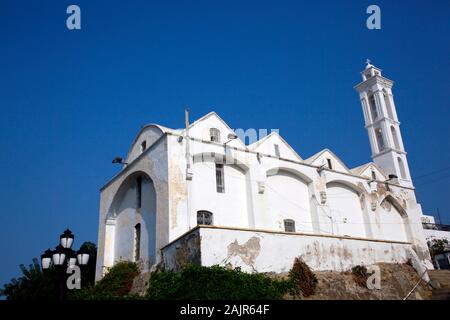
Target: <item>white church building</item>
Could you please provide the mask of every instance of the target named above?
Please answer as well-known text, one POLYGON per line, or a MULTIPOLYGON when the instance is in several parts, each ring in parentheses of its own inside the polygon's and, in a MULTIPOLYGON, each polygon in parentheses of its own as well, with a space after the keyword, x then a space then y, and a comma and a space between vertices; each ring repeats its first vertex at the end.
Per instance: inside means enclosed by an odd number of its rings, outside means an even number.
POLYGON ((286 272, 291 268, 295 257, 300 257, 314 270, 347 270, 356 265, 369 265, 380 262, 401 263, 411 261, 419 268, 433 268, 421 223, 422 210, 416 199, 392 92, 393 82, 382 75, 380 69, 368 63, 362 74, 362 82, 355 86, 360 98, 372 153, 373 161, 354 168, 348 168, 332 151, 325 149, 308 158, 302 158, 276 131, 248 145, 214 111, 181 129, 171 129, 155 124, 146 125, 141 129, 132 143, 126 158, 122 161, 123 169, 101 188, 97 268, 96 278, 100 279, 110 267, 120 260, 141 261, 145 271, 160 263, 167 269, 176 270, 189 262, 209 266, 216 264, 237 267, 249 272, 286 272))

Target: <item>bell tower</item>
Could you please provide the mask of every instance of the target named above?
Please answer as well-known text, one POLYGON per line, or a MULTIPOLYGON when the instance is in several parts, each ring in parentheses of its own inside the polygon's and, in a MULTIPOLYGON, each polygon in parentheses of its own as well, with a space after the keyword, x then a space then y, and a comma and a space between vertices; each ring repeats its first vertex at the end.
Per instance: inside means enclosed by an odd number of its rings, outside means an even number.
POLYGON ((373 161, 389 175, 393 174, 397 176, 400 184, 407 186, 412 186, 412 184, 409 168, 400 130, 400 123, 398 119, 392 92, 393 81, 382 76, 381 70, 373 65, 367 59, 365 68, 361 73, 363 81, 354 87, 360 96, 365 122, 365 128, 367 129, 371 148, 373 161))

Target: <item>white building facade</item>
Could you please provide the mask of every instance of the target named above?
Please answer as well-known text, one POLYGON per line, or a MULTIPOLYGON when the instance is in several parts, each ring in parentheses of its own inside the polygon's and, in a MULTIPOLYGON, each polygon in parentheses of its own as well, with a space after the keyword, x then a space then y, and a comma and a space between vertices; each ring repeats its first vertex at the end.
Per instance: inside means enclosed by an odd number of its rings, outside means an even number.
POLYGON ((299 256, 315 270, 347 270, 357 264, 369 265, 379 262, 403 263, 410 260, 420 268, 432 268, 421 222, 422 210, 416 200, 391 89, 393 82, 381 76, 381 70, 369 64, 363 72, 363 82, 355 87, 360 96, 372 151, 373 162, 350 169, 328 148, 306 159, 297 154, 279 134, 274 132, 249 145, 245 144, 217 114, 212 112, 188 125, 186 129, 175 130, 152 124, 143 127, 133 142, 122 170, 101 189, 97 270, 97 279, 101 278, 107 269, 120 260, 143 261, 145 270, 162 262, 166 268, 176 270, 188 263, 230 265, 251 272, 285 272, 291 268, 294 258, 299 256))

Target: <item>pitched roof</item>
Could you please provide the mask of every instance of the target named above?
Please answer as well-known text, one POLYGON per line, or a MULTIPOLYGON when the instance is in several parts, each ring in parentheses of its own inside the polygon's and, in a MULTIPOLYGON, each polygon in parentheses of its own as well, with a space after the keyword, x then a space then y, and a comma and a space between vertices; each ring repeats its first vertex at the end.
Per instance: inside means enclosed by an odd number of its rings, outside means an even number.
POLYGON ((305 160, 306 163, 311 164, 324 153, 327 152, 328 152, 345 168, 349 173, 350 171, 349 169, 337 155, 327 148, 325 148, 312 156, 305 160))
POLYGON ((378 170, 385 178, 387 177, 385 173, 378 165, 373 162, 368 162, 370 163, 367 163, 351 169, 350 170, 351 173, 360 176, 368 167, 372 166, 378 170))
MULTIPOLYGON (((205 120, 210 117, 213 116, 214 116, 225 125, 228 129, 232 130, 229 126, 215 111, 211 111, 205 115, 191 123, 190 122, 189 128, 190 128, 194 126, 198 123, 205 120)), ((185 130, 183 127, 183 131, 185 130)))
POLYGON ((290 145, 282 136, 281 137, 277 131, 273 131, 268 135, 253 143, 248 146, 249 150, 254 150, 271 137, 275 135, 287 146, 300 161, 304 161, 303 160, 300 156, 290 145))

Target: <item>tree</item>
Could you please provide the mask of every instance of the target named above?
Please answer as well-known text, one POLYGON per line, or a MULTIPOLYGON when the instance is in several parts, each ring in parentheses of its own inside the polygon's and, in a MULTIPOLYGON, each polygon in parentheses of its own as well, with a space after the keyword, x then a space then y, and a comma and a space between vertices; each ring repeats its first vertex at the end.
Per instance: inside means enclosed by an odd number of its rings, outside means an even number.
POLYGON ((85 242, 80 246, 80 250, 86 250, 86 251, 89 255, 89 260, 87 266, 83 269, 82 270, 82 284, 83 286, 90 285, 94 285, 95 281, 96 263, 97 248, 95 244, 91 242, 85 242))
POLYGON ((442 253, 447 250, 448 250, 449 246, 448 240, 446 239, 433 239, 427 243, 429 248, 431 257, 434 258, 435 255, 442 253))
MULTIPOLYGON (((55 300, 59 299, 59 283, 58 272, 54 268, 50 268, 44 272, 42 271, 39 260, 36 258, 32 258, 33 263, 28 266, 28 268, 21 264, 20 267, 22 274, 20 277, 11 279, 11 281, 3 286, 3 289, 0 289, 0 296, 5 296, 7 300, 55 300)), ((82 287, 93 285, 95 280, 96 253, 97 249, 95 244, 91 242, 84 242, 80 248, 86 249, 89 254, 89 261, 86 267, 82 268, 82 287)))
POLYGON ((40 266, 38 259, 33 258, 33 263, 26 267, 22 264, 20 266, 23 276, 17 278, 13 278, 10 283, 5 284, 3 288, 0 291, 0 295, 6 296, 7 300, 58 300, 58 290, 56 273, 52 269, 47 272, 43 273, 40 266))

